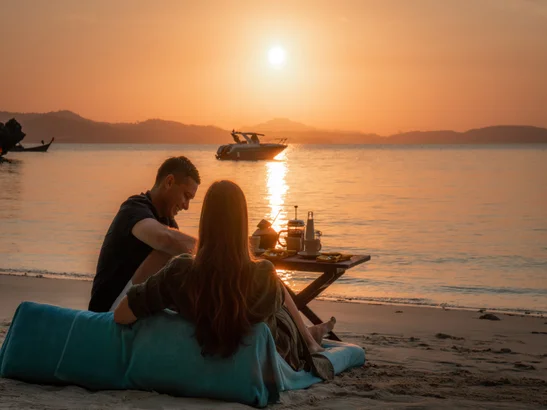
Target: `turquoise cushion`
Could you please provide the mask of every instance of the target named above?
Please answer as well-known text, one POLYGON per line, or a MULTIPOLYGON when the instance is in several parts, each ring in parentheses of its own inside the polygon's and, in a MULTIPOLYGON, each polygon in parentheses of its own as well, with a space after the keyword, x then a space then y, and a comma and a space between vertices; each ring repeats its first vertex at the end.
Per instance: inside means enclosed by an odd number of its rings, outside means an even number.
POLYGON ((54 306, 48 306, 44 308, 40 305, 24 302, 17 309, 5 340, 0 351, 0 375, 25 380, 29 382, 54 384, 60 381, 54 374, 60 359, 74 320, 75 311, 54 306), (52 317, 55 317, 54 326, 52 326, 52 317), (25 320, 21 320, 24 316, 25 320))
MULTIPOLYGON (((237 402, 262 407, 278 400, 281 391, 308 387, 321 380, 306 371, 295 372, 277 353, 269 328, 263 323, 256 325, 234 356, 227 359, 201 356, 201 350, 193 334, 194 326, 175 314, 167 312, 139 321, 131 326, 116 325, 112 313, 93 313, 28 302, 23 302, 17 309, 11 326, 0 352, 0 376, 36 383, 57 384, 75 384, 91 389, 138 389, 191 397, 205 397, 237 402)), ((336 373, 364 363, 364 351, 359 346, 338 343, 330 345, 324 355, 332 362, 336 373)))

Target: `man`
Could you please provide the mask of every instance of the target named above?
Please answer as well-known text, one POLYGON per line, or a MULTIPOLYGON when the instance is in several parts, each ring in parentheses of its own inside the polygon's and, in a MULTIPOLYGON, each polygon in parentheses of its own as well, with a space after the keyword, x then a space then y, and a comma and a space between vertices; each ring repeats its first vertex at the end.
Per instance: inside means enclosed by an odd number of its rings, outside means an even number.
POLYGON ((133 284, 141 283, 162 268, 172 256, 193 252, 196 244, 196 239, 179 231, 174 218, 180 210, 188 210, 190 202, 194 197, 201 181, 196 167, 184 156, 168 158, 158 169, 155 183, 151 190, 128 198, 121 206, 106 235, 101 249, 93 285, 89 311, 104 312, 114 309, 133 284))

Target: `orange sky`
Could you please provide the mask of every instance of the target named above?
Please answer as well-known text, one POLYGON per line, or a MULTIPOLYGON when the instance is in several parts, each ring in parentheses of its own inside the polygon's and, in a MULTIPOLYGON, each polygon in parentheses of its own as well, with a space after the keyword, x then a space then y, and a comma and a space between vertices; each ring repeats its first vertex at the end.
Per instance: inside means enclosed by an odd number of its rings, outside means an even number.
POLYGON ((187 123, 219 125, 228 129, 261 122, 283 116, 319 128, 354 130, 384 134, 419 129, 465 129, 496 124, 527 124, 547 127, 547 1, 540 0, 288 1, 177 1, 111 0, 77 1, 1 0, 2 20, 0 27, 0 110, 38 112, 68 109, 98 121, 137 121, 152 118, 171 119, 187 123), (270 66, 266 52, 277 44, 287 52, 287 64, 281 69, 270 66))

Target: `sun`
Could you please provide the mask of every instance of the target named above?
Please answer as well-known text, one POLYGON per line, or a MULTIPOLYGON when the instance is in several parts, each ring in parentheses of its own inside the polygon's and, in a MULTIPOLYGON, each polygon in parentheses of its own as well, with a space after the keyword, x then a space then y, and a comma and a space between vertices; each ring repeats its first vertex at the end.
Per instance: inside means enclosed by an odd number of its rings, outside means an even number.
POLYGON ((272 48, 268 51, 268 59, 271 65, 277 68, 281 67, 285 64, 286 58, 286 53, 284 49, 281 47, 277 46, 272 48))

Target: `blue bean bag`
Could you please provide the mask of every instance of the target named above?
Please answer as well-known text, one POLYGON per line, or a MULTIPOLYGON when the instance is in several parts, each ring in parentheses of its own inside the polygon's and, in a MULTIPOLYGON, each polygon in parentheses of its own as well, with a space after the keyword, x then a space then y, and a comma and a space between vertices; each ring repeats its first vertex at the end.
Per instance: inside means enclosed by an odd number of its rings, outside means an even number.
MULTIPOLYGON (((280 391, 305 388, 322 380, 305 371, 295 372, 278 354, 269 328, 263 323, 257 325, 233 358, 201 357, 201 350, 193 335, 193 325, 172 312, 166 312, 137 322, 131 326, 121 326, 113 322, 113 313, 94 313, 23 301, 18 308, 0 352, 0 376, 39 384, 75 384, 92 390, 137 389, 190 397, 204 397, 239 402, 261 408, 278 400, 280 391)), ((324 354, 333 364, 336 374, 350 367, 364 365, 364 349, 354 345, 332 342, 324 354)))

